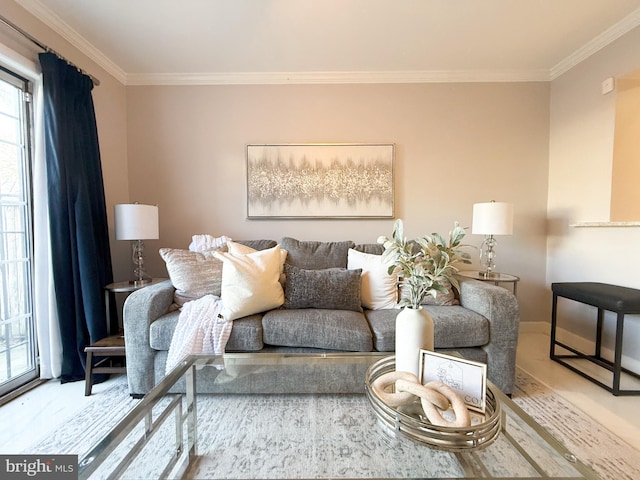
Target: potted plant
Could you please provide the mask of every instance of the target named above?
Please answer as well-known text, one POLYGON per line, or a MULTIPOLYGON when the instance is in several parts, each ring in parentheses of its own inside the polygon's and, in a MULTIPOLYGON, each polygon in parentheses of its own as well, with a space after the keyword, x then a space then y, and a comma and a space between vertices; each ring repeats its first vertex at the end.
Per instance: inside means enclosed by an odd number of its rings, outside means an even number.
POLYGON ((460 243, 465 235, 465 230, 456 223, 450 232, 448 242, 438 233, 409 240, 405 239, 402 219, 397 219, 394 225, 392 237, 380 236, 377 243, 383 244, 385 250, 382 255, 382 262, 389 265, 388 274, 398 274, 398 281, 402 294, 398 305, 403 308, 396 318, 396 371, 408 371, 417 375, 419 371, 419 349, 433 350, 433 320, 423 309, 421 305, 427 295, 435 296, 439 293, 447 294, 449 288, 459 288, 459 284, 454 276, 460 263, 471 263, 469 254, 460 250, 465 246, 460 243))

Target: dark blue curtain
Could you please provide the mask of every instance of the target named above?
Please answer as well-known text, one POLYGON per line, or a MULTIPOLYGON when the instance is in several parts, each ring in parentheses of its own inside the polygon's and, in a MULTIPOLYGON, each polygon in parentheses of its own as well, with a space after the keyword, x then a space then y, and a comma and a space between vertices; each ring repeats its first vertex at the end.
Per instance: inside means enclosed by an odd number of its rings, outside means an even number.
POLYGON ((94 107, 91 93, 93 86, 91 79, 52 53, 43 53, 39 55, 43 76, 43 93, 45 146, 54 284, 62 342, 62 382, 83 380, 85 375, 85 346, 107 336, 107 324, 105 311, 104 286, 113 281, 103 180, 94 107))

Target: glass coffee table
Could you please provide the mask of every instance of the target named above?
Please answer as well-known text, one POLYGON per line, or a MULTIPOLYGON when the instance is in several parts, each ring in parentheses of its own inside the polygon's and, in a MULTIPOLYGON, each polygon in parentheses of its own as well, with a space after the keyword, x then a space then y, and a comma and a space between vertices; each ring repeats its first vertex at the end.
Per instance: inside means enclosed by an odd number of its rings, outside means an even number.
POLYGON ((79 478, 151 479, 158 478, 352 478, 516 478, 595 479, 599 478, 496 387, 490 386, 500 411, 500 430, 494 439, 481 447, 458 451, 429 447, 396 434, 376 414, 366 393, 365 380, 372 365, 392 361, 392 357, 377 353, 261 353, 188 357, 169 374, 90 451, 79 462, 79 478))

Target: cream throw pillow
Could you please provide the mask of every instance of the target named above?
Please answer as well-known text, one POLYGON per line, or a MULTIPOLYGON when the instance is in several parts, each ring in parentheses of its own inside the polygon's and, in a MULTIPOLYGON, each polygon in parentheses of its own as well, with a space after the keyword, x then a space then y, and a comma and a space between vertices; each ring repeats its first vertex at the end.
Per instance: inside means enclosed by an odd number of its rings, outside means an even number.
POLYGON ((231 241, 227 241, 226 245, 229 253, 235 255, 244 255, 257 252, 258 250, 254 249, 243 244, 231 241))
POLYGON ((362 269, 361 282, 361 299, 363 307, 373 310, 397 308, 397 285, 398 277, 396 273, 388 275, 388 266, 383 264, 381 255, 376 255, 364 253, 353 249, 348 249, 348 270, 362 269))
MULTIPOLYGON (((229 253, 233 255, 244 255, 257 252, 258 250, 254 249, 243 244, 231 241, 228 241, 226 245, 229 253)), ((287 250, 280 248, 281 260, 281 272, 283 272, 285 260, 286 262, 287 250)))
POLYGON ((284 302, 284 292, 279 281, 282 261, 280 245, 269 249, 245 254, 214 252, 214 256, 223 262, 221 294, 223 306, 223 317, 228 321, 280 307, 284 302))

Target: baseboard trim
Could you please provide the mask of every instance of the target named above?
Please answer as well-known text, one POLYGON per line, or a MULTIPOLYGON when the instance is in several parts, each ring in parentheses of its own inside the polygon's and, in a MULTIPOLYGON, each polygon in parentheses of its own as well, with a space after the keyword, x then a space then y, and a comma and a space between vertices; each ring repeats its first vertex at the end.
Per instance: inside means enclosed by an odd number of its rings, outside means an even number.
MULTIPOLYGON (((557 328, 556 337, 568 345, 582 352, 587 353, 595 351, 595 342, 587 339, 562 328, 557 328)), ((519 326, 519 334, 543 334, 550 337, 551 329, 550 323, 546 322, 521 322, 519 326)), ((640 360, 622 354, 622 366, 627 369, 633 372, 640 372, 640 360)), ((602 357, 612 361, 614 357, 614 351, 603 346, 601 349, 602 357)))
POLYGON ((546 322, 521 322, 519 325, 519 332, 520 334, 524 333, 529 334, 545 334, 550 336, 550 323, 546 322))
POLYGON ((38 378, 31 381, 11 391, 0 397, 0 407, 6 404, 25 393, 48 381, 48 379, 42 379, 38 378))

